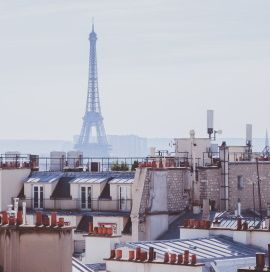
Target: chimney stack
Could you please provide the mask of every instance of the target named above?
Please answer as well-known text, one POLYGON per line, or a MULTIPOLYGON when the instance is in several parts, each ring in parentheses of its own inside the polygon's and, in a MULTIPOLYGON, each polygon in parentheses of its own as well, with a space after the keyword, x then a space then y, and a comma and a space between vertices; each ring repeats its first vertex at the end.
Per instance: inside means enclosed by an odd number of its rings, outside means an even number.
POLYGON ((42 224, 42 213, 39 211, 37 211, 36 214, 36 226, 41 226, 42 224))
POLYGON ((256 253, 256 267, 257 271, 263 271, 263 270, 265 266, 265 253, 256 253))
POLYGON ((149 262, 152 262, 153 261, 155 256, 154 255, 154 248, 153 247, 149 247, 149 262))
POLYGON ((26 202, 24 202, 22 203, 23 209, 23 225, 26 225, 27 224, 26 219, 26 202))
POLYGON ((56 212, 52 212, 51 215, 51 226, 54 227, 57 225, 57 216, 56 212))

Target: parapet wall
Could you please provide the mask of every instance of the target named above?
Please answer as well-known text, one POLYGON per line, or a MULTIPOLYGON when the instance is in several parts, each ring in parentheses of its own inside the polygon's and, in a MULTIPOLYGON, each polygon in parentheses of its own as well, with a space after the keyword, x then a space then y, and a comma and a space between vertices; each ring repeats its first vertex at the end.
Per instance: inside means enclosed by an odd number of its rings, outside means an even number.
POLYGON ((39 271, 48 272, 54 271, 55 272, 72 272, 72 229, 68 227, 67 228, 26 226, 12 226, 6 225, 4 226, 0 226, 0 268, 2 268, 4 272, 35 272, 39 271))

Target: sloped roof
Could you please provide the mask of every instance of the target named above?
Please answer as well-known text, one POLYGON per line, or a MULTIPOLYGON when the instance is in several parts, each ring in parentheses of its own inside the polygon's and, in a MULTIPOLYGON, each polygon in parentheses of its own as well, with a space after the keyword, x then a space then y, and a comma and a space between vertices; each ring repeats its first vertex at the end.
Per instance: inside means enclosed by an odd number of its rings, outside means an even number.
POLYGON ((135 242, 131 242, 124 244, 119 244, 118 247, 126 247, 133 248, 140 247, 144 250, 148 251, 149 247, 153 247, 157 254, 157 257, 163 258, 165 252, 180 254, 184 254, 184 250, 189 250, 190 254, 196 254, 198 261, 203 263, 208 262, 213 260, 226 259, 240 258, 247 257, 254 257, 258 250, 262 251, 262 249, 257 247, 251 246, 247 246, 243 244, 233 241, 231 238, 223 236, 213 236, 215 237, 196 239, 183 240, 177 239, 171 240, 149 241, 135 242))

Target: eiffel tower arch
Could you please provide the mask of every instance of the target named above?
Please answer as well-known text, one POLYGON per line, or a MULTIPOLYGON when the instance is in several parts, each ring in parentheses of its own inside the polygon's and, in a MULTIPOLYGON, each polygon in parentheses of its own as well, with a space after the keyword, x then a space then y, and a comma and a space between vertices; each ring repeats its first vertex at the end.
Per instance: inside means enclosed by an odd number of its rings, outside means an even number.
POLYGON ((107 138, 103 122, 103 118, 101 112, 98 85, 97 65, 96 46, 97 36, 94 30, 94 24, 92 24, 92 31, 89 36, 90 45, 89 66, 88 88, 85 114, 83 118, 83 123, 78 141, 75 145, 75 149, 83 152, 84 156, 93 157, 108 157, 109 155, 110 146, 108 144, 107 138))

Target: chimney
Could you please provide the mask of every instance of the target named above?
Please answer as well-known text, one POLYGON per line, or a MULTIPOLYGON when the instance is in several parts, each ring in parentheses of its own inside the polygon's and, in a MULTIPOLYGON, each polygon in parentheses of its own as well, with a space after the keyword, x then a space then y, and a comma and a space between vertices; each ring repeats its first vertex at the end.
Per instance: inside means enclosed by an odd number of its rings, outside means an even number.
POLYGON ((22 211, 18 211, 17 214, 17 225, 22 225, 23 223, 23 218, 22 211))
POLYGON ((268 266, 270 269, 270 244, 268 244, 268 266))
POLYGON ((23 225, 26 225, 27 224, 26 219, 26 202, 24 202, 22 203, 23 209, 23 225))
POLYGON ((135 252, 132 250, 130 251, 129 252, 129 261, 130 261, 134 260, 135 256, 135 252))
POLYGON ((148 258, 149 262, 152 262, 154 259, 154 248, 153 247, 149 247, 149 260, 148 258))
POLYGON ((189 262, 189 251, 188 250, 184 250, 184 264, 188 264, 189 262))
POLYGON ((177 262, 178 264, 182 264, 183 262, 183 255, 182 254, 178 254, 177 262))
POLYGON ((7 225, 8 223, 8 216, 6 211, 3 211, 2 214, 2 223, 3 225, 7 225))
POLYGON ((197 260, 196 256, 194 253, 191 257, 191 264, 194 265, 196 264, 197 260))
POLYGON ((116 255, 116 253, 115 249, 112 249, 110 255, 110 259, 114 259, 116 255))
POLYGON ((57 225, 57 216, 56 212, 52 212, 51 215, 51 226, 54 227, 57 225))
POLYGON ((265 265, 265 253, 256 253, 256 270, 258 271, 262 271, 264 269, 265 265))
POLYGON ((246 231, 247 229, 248 231, 248 223, 246 222, 245 221, 242 225, 242 230, 246 231))
POLYGON ((176 254, 172 253, 174 254, 170 254, 170 263, 176 263, 176 254))
POLYGON ((89 234, 93 234, 94 230, 93 232, 93 223, 89 223, 89 234))
POLYGON ((241 216, 241 204, 240 199, 238 199, 237 208, 237 215, 240 216, 241 216))
POLYGON ((50 221, 48 215, 43 215, 42 218, 42 224, 45 226, 49 226, 50 225, 50 221))
POLYGON ((116 250, 116 259, 119 260, 122 258, 122 250, 116 250))
POLYGON ((140 255, 140 261, 143 262, 147 260, 147 252, 141 252, 140 255))
POLYGON ((165 252, 167 253, 164 253, 164 263, 168 263, 169 261, 169 253, 165 252))
POLYGON ((42 213, 39 211, 37 211, 36 214, 36 226, 41 226, 42 224, 42 213))
POLYGON ((60 217, 58 223, 58 227, 63 227, 65 223, 64 220, 64 218, 62 217, 60 217))
POLYGON ((18 211, 19 202, 19 198, 14 198, 14 209, 16 215, 18 211))
POLYGON ((242 226, 242 223, 241 218, 237 218, 237 230, 241 230, 242 226))
POLYGON ((139 260, 140 258, 141 248, 140 247, 136 247, 136 260, 139 260))

